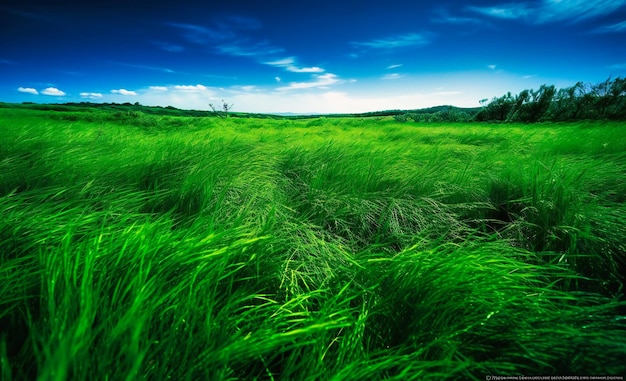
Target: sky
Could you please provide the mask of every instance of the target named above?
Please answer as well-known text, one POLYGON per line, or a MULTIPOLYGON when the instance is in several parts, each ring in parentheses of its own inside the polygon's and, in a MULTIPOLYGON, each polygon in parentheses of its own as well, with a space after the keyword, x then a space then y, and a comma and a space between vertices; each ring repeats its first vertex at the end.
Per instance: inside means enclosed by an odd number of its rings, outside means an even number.
POLYGON ((610 77, 626 77, 626 0, 471 0, 467 1, 365 0, 283 0, 175 1, 117 0, 84 2, 48 0, 2 0, 0 12, 0 101, 50 103, 80 102, 135 103, 191 109, 209 109, 209 104, 233 103, 232 111, 262 113, 350 113, 394 109, 414 109, 442 105, 478 108, 480 100, 550 84, 562 88, 581 82, 598 83, 610 77))

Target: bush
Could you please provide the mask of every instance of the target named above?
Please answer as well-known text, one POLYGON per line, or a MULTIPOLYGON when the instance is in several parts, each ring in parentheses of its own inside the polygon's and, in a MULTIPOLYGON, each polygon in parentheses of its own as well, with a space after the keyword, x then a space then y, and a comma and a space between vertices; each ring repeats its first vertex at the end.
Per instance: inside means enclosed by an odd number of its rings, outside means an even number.
POLYGON ((407 121, 408 119, 408 115, 410 114, 397 114, 399 115, 394 115, 393 117, 395 121, 403 123, 407 121))

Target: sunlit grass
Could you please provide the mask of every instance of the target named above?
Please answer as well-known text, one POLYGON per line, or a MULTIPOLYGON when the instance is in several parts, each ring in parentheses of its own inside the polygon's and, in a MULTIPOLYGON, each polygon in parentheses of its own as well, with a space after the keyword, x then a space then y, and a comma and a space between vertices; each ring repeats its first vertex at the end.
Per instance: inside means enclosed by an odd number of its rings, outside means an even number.
POLYGON ((305 379, 362 380, 484 379, 488 374, 625 374, 626 349, 624 278, 626 133, 618 123, 514 125, 430 125, 354 119, 270 120, 135 116, 124 119, 101 115, 50 118, 51 113, 7 109, 0 112, 0 359, 2 379, 80 379, 305 379))

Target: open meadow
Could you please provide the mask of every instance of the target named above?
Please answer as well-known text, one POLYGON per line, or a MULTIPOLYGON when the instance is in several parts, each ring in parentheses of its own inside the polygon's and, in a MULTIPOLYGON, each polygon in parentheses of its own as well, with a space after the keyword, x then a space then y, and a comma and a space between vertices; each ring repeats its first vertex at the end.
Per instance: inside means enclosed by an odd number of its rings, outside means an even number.
POLYGON ((2 380, 154 380, 273 380, 484 380, 487 375, 626 375, 626 302, 623 288, 626 257, 626 129, 623 122, 602 121, 520 124, 398 122, 392 118, 339 118, 279 119, 164 116, 130 112, 97 111, 63 112, 0 107, 0 359, 2 380))

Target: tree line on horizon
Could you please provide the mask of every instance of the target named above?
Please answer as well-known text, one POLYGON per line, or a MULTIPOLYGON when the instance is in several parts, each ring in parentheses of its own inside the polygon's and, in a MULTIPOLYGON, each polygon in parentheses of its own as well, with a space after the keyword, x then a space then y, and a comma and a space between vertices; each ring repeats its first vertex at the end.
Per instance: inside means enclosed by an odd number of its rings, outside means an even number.
POLYGON ((389 114, 398 122, 468 122, 474 121, 485 122, 512 122, 533 123, 543 121, 549 121, 553 122, 564 121, 609 119, 614 120, 626 120, 626 78, 618 77, 614 79, 609 78, 597 84, 578 82, 573 86, 556 90, 554 85, 542 85, 538 90, 526 89, 515 95, 509 92, 502 96, 490 99, 481 99, 481 108, 461 108, 450 106, 441 106, 434 108, 389 114))
POLYGON ((557 90, 553 85, 543 85, 537 90, 532 89, 521 91, 518 95, 513 95, 509 92, 501 97, 494 97, 489 103, 487 99, 480 100, 482 108, 475 116, 475 121, 525 122, 532 123, 540 121, 568 121, 586 119, 608 119, 621 120, 626 119, 626 78, 618 77, 614 79, 609 78, 597 84, 586 84, 580 81, 573 86, 557 90))

